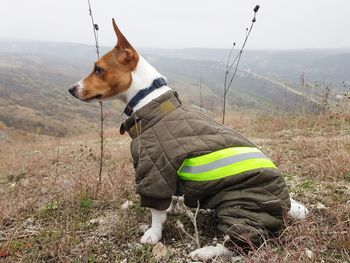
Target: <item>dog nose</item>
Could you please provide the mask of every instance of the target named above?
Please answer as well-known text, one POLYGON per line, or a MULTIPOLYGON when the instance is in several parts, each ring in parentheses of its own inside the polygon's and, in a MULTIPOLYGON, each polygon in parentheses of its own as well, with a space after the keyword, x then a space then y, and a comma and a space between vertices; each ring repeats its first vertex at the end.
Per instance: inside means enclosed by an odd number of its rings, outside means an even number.
POLYGON ((74 85, 68 89, 69 93, 74 96, 75 96, 75 93, 78 87, 78 85, 76 84, 74 85))

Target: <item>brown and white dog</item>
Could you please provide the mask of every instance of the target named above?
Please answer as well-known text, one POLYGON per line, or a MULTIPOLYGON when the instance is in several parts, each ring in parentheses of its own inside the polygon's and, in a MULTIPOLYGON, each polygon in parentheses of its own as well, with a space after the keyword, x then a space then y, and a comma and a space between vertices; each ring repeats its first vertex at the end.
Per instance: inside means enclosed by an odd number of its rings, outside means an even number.
MULTIPOLYGON (((73 96, 83 101, 88 102, 97 101, 107 99, 118 99, 122 101, 126 104, 141 90, 151 85, 154 80, 160 77, 164 77, 141 56, 131 45, 119 29, 113 18, 113 27, 118 39, 117 44, 113 49, 96 61, 93 70, 89 75, 72 86, 69 91, 73 96)), ((151 209, 152 219, 152 225, 141 238, 141 243, 155 244, 161 239, 163 226, 167 216, 167 212, 172 211, 172 204, 167 210, 161 211, 155 209, 151 209)), ((190 253, 191 258, 197 258, 206 259, 231 253, 230 251, 222 245, 203 247, 190 253)), ((141 100, 134 108, 134 112, 154 99, 171 89, 166 85, 153 91, 141 100)), ((308 212, 306 207, 291 199, 292 206, 289 214, 292 218, 303 219, 308 212)))

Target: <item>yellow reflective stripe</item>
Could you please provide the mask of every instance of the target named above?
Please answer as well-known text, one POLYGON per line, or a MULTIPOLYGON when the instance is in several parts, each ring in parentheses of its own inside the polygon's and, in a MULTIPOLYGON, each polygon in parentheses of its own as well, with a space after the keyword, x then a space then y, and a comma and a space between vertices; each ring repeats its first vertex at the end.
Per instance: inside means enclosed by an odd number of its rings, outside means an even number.
POLYGON ((240 162, 245 160, 254 159, 260 158, 269 159, 264 153, 260 152, 254 152, 252 153, 244 153, 231 156, 220 159, 207 164, 195 166, 182 166, 181 171, 182 172, 187 173, 196 174, 209 171, 212 170, 229 165, 240 162))
POLYGON ((193 174, 181 172, 181 168, 178 172, 179 178, 183 180, 192 181, 209 181, 223 178, 229 176, 236 175, 245 172, 257 169, 264 168, 277 168, 271 160, 263 158, 257 158, 255 159, 250 159, 239 162, 212 170, 205 172, 193 174))
POLYGON ((195 166, 204 165, 220 159, 226 158, 227 157, 236 155, 244 153, 248 153, 261 152, 258 148, 252 147, 230 147, 232 148, 227 148, 216 151, 211 153, 196 157, 185 159, 185 160, 182 165, 183 166, 195 166))

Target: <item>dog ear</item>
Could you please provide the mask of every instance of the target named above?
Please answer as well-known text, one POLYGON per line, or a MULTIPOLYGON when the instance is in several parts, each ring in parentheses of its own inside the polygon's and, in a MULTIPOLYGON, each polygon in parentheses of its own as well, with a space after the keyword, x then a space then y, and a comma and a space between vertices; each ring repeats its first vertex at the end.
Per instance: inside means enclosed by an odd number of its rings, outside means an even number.
POLYGON ((116 24, 114 18, 112 18, 113 27, 117 37, 117 43, 116 47, 122 49, 133 49, 133 48, 126 38, 122 33, 116 24))
POLYGON ((115 47, 116 50, 118 55, 118 61, 122 64, 128 64, 132 70, 136 67, 138 59, 138 55, 136 51, 121 32, 117 26, 114 19, 112 19, 113 27, 115 32, 117 36, 117 44, 115 47))
POLYGON ((134 60, 135 56, 133 50, 127 48, 125 49, 124 49, 120 52, 118 57, 118 61, 123 64, 128 64, 134 60))

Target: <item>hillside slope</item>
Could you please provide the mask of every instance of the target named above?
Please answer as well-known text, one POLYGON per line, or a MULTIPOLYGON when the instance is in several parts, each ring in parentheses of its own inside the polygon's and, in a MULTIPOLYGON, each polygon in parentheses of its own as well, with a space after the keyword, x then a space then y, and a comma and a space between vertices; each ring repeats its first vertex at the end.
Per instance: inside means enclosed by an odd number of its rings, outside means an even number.
MULTIPOLYGON (((0 261, 5 263, 22 262, 127 262, 141 263, 158 262, 176 263, 189 262, 188 253, 195 248, 194 242, 183 230, 193 236, 194 231, 192 223, 181 206, 177 213, 169 215, 161 242, 155 246, 140 245, 140 238, 151 221, 149 210, 140 207, 139 198, 135 193, 135 176, 129 150, 129 137, 118 135, 115 129, 106 133, 105 159, 100 190, 96 195, 99 164, 99 139, 96 133, 61 139, 43 138, 41 142, 13 143, 11 144, 0 142, 0 261)), ((310 215, 306 221, 286 221, 286 228, 279 237, 269 239, 259 248, 247 255, 235 254, 233 258, 217 258, 214 262, 284 262, 288 263, 303 262, 350 262, 350 234, 349 230, 350 214, 349 202, 350 198, 350 115, 336 119, 330 115, 299 117, 282 116, 271 118, 236 113, 227 117, 227 124, 251 139, 269 155, 283 173, 291 195, 296 199, 304 203, 310 210, 310 215)), ((215 218, 213 213, 200 210, 197 221, 201 246, 224 242, 224 237, 215 230, 215 218)))
MULTIPOLYGON (((99 124, 99 108, 97 103, 85 104, 71 97, 67 92, 67 88, 82 77, 90 72, 95 56, 93 47, 89 45, 26 41, 0 40, 0 120, 3 125, 23 130, 29 132, 59 136, 65 136, 80 133, 84 131, 96 131, 99 124)), ((345 51, 340 54, 329 51, 291 52, 279 52, 247 51, 242 60, 242 70, 239 70, 236 78, 228 95, 228 109, 252 110, 267 114, 278 112, 294 112, 307 109, 314 110, 314 103, 309 103, 293 79, 298 78, 300 73, 306 70, 312 71, 318 76, 322 76, 328 63, 328 75, 330 79, 342 79, 348 72, 348 67, 344 67, 340 70, 341 64, 346 66, 348 62, 345 51)), ((146 49, 141 52, 160 72, 167 76, 170 86, 178 91, 184 102, 188 105, 199 105, 202 97, 203 107, 213 112, 217 112, 221 110, 224 70, 223 60, 228 50, 195 49, 173 50, 146 49), (199 81, 202 86, 202 94, 199 93, 199 81)), ((106 123, 107 127, 117 126, 120 121, 121 104, 115 101, 105 102, 106 123)), ((343 90, 348 89, 348 80, 343 78, 343 90)), ((102 53, 109 49, 102 47, 102 53)))
MULTIPOLYGON (((98 130, 100 112, 98 103, 84 103, 72 97, 68 92, 68 87, 89 73, 92 62, 87 60, 78 61, 70 59, 65 59, 57 57, 28 54, 6 53, 0 53, 0 121, 3 126, 13 127, 17 129, 32 133, 56 136, 65 136, 98 130)), ((184 101, 188 104, 198 104, 199 100, 197 89, 197 83, 189 83, 179 80, 170 80, 170 85, 181 93, 184 101)), ((105 121, 106 127, 114 127, 118 130, 118 126, 121 121, 120 113, 124 106, 118 101, 106 101, 104 105, 105 121)), ((219 103, 219 98, 215 99, 215 94, 203 84, 203 96, 210 97, 217 107, 219 103)))
MULTIPOLYGON (((30 132, 60 136, 80 132, 97 127, 99 113, 97 105, 81 103, 72 99, 67 91, 68 87, 82 76, 83 69, 79 65, 63 61, 56 58, 51 58, 31 55, 5 54, 3 52, 0 56, 0 120, 7 125, 30 132)), ((107 111, 112 110, 111 107, 107 107, 107 111)))

